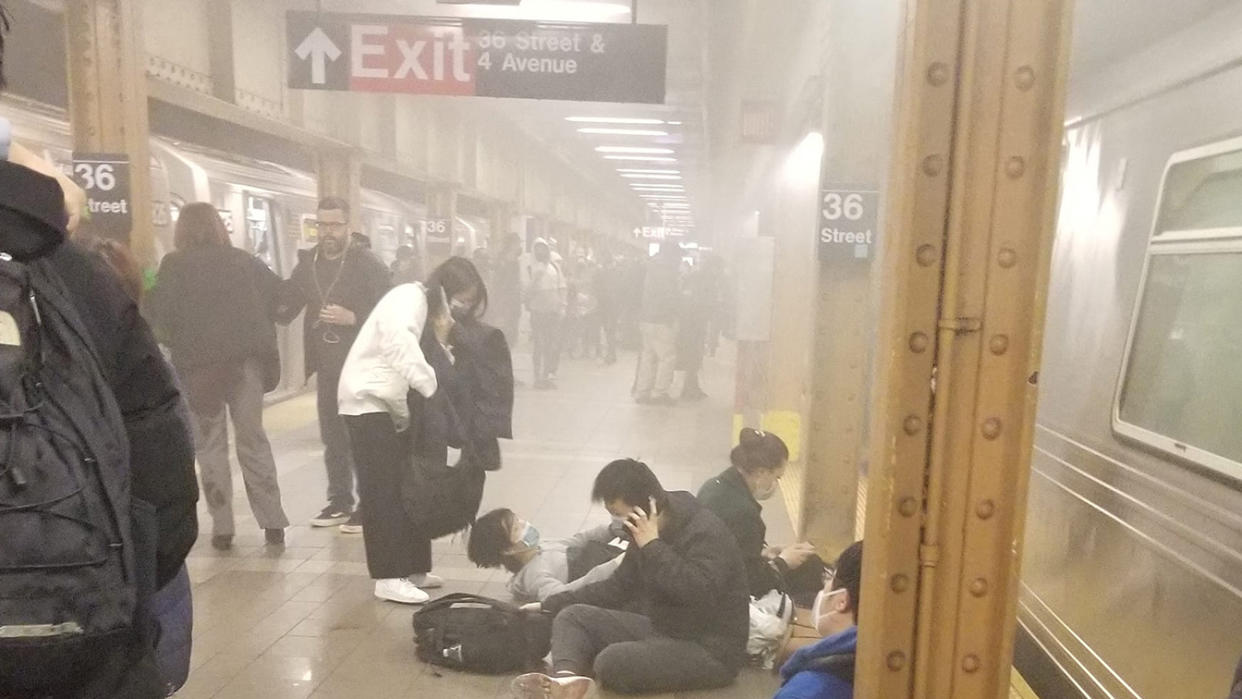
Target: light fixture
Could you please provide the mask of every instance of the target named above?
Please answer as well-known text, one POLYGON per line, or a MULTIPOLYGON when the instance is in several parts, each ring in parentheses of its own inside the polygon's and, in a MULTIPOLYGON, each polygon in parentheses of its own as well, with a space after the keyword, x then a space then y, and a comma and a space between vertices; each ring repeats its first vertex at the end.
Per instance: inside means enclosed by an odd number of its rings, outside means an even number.
POLYGON ((617 124, 646 125, 660 125, 666 123, 661 119, 639 118, 607 117, 573 116, 570 117, 566 117, 566 121, 578 123, 617 124))
POLYGON ((658 194, 641 194, 639 198, 650 200, 675 201, 683 201, 687 199, 687 197, 680 195, 658 194))
POLYGON ((669 132, 661 130, 638 129, 605 128, 597 127, 587 127, 583 128, 579 128, 578 132, 583 134, 598 135, 646 136, 667 136, 669 132))
POLYGON ((664 163, 675 163, 678 159, 671 157, 649 156, 625 156, 609 155, 604 159, 616 161, 638 161, 664 163))
POLYGON ((675 151, 669 148, 647 147, 611 146, 598 146, 595 150, 601 153, 640 154, 671 154, 675 151))
POLYGON ((640 174, 623 174, 622 177, 629 179, 644 179, 667 180, 680 180, 683 178, 679 175, 662 175, 640 174))
POLYGON ((631 184, 632 188, 636 191, 645 192, 657 192, 680 193, 685 191, 683 187, 677 186, 670 186, 664 187, 647 185, 631 184))
POLYGON ((620 173, 643 174, 663 174, 670 175, 681 174, 679 170, 673 169, 646 169, 620 168, 616 171, 620 173))

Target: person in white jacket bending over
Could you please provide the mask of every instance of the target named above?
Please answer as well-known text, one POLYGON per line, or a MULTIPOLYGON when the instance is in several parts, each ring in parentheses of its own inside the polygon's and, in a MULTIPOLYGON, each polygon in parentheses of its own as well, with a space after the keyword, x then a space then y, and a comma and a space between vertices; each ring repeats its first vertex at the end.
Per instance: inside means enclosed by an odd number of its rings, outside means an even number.
POLYGON ((420 345, 424 329, 434 332, 435 338, 447 351, 455 308, 470 313, 486 300, 486 289, 476 269, 465 259, 451 258, 431 273, 426 286, 416 283, 399 284, 384 296, 362 326, 345 362, 338 390, 339 409, 346 423, 356 466, 367 563, 378 598, 406 604, 421 604, 430 598, 423 589, 443 586, 443 581, 431 573, 431 540, 416 529, 406 512, 400 496, 403 475, 411 466, 411 444, 404 432, 411 426, 407 395, 410 388, 429 398, 437 391, 437 378, 420 345))

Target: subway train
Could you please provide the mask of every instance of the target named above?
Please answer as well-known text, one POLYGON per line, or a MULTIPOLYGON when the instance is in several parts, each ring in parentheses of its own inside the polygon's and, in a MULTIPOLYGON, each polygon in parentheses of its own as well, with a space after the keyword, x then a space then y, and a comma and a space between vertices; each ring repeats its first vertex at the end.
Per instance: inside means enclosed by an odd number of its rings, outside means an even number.
MULTIPOLYGON (((312 174, 269 162, 159 137, 151 138, 151 174, 156 253, 157 260, 172 249, 173 229, 181 206, 196 201, 212 202, 221 213, 234 245, 258 255, 275 273, 287 279, 297 262, 297 251, 315 245, 316 180, 312 174)), ((440 251, 423 229, 428 215, 424 203, 403 201, 377 190, 362 190, 361 232, 371 239, 374 252, 385 262, 391 262, 399 245, 413 245, 425 261, 446 255, 449 246, 440 251)), ((70 130, 63 111, 8 96, 0 102, 0 112, 12 122, 15 139, 68 171, 72 158, 70 130)), ((300 318, 287 328, 278 328, 278 342, 282 358, 282 382, 271 397, 277 399, 305 389, 300 318)), ((457 220, 458 240, 453 241, 453 249, 472 251, 486 242, 489 231, 486 219, 462 215, 457 220)))
POLYGON ((1028 503, 1015 664, 1041 697, 1224 698, 1242 649, 1242 43, 1242 6, 1227 7, 1092 74, 1072 77, 1063 149, 1062 190, 1052 258, 1039 407, 1028 503))

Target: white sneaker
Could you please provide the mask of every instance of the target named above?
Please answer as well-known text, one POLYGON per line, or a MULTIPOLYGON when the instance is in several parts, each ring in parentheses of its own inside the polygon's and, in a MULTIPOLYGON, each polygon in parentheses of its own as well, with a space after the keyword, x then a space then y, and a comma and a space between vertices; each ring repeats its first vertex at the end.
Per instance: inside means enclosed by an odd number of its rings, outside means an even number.
POLYGON ((408 580, 417 587, 425 589, 434 589, 443 587, 444 580, 438 576, 430 573, 409 576, 408 580))
POLYGON ((584 699, 594 694, 595 684, 593 679, 580 676, 563 676, 553 677, 540 673, 527 673, 514 679, 511 684, 511 688, 518 699, 584 699))
POLYGON ((428 594, 405 578, 397 578, 393 579, 382 579, 376 580, 374 594, 377 598, 404 604, 423 604, 430 599, 428 594))

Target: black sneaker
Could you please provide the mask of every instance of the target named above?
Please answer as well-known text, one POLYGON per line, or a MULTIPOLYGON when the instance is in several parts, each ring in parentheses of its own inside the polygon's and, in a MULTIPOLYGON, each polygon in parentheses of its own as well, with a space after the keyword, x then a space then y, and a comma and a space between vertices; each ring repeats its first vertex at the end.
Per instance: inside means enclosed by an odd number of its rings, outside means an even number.
POLYGON ((285 544, 285 533, 284 529, 265 529, 265 541, 267 545, 282 546, 285 544))
POLYGON ((311 527, 328 527, 338 525, 344 523, 350 519, 352 513, 346 508, 329 505, 323 509, 320 513, 309 521, 311 527))
POLYGON ((361 516, 359 511, 355 511, 346 522, 341 524, 339 528, 342 533, 347 534, 360 534, 363 530, 363 526, 361 516))

